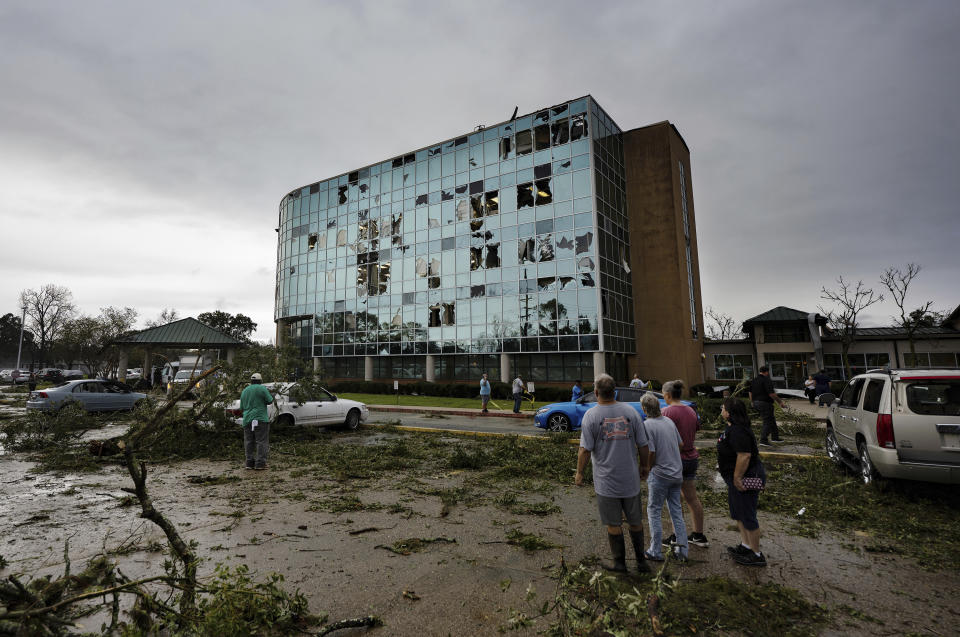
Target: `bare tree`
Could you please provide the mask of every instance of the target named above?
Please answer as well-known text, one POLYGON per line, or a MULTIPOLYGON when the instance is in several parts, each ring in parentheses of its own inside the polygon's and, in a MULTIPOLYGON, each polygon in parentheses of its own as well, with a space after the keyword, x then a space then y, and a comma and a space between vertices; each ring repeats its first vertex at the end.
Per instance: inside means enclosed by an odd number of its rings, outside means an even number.
POLYGON ((145 324, 148 329, 154 328, 163 325, 174 322, 180 318, 178 311, 174 308, 163 308, 159 315, 156 319, 147 320, 145 324))
POLYGON ((725 340, 738 338, 742 333, 734 319, 729 315, 716 311, 713 307, 708 307, 705 314, 709 322, 705 326, 707 337, 712 340, 725 340))
POLYGON ((914 263, 908 263, 904 270, 890 266, 881 275, 880 281, 889 291, 899 311, 900 317, 892 317, 900 326, 906 330, 910 347, 911 356, 915 364, 916 359, 915 342, 915 334, 918 329, 926 324, 928 315, 935 317, 936 313, 929 312, 934 302, 928 301, 912 310, 906 309, 906 298, 911 281, 920 273, 921 266, 914 263))
POLYGON ((883 300, 883 294, 875 294, 873 289, 865 288, 862 280, 858 281, 855 287, 840 276, 837 281, 839 288, 835 290, 829 290, 823 286, 821 290, 821 298, 835 303, 838 307, 833 310, 827 311, 822 307, 818 308, 826 317, 830 328, 837 333, 841 341, 842 361, 847 379, 851 376, 848 356, 850 348, 856 340, 859 314, 868 307, 883 300))
POLYGON ((68 288, 51 284, 46 284, 39 290, 28 289, 21 292, 20 297, 21 307, 25 307, 30 327, 39 340, 39 355, 41 367, 46 365, 46 356, 51 343, 56 340, 62 331, 64 326, 77 312, 72 298, 72 294, 68 288))

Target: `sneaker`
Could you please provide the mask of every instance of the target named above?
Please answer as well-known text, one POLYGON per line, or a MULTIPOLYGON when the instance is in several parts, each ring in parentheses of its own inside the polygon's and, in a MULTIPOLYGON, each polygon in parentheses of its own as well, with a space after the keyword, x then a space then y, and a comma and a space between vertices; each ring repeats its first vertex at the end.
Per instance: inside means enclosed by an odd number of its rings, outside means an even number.
POLYGON ((265 464, 263 465, 254 467, 255 470, 266 470, 268 467, 269 466, 265 464))
POLYGON ((784 439, 780 438, 773 438, 772 441, 774 443, 784 443, 785 441, 784 439))
POLYGON ((762 552, 758 555, 752 551, 748 551, 747 553, 734 556, 734 561, 741 565, 762 567, 768 565, 762 552))
POLYGON ((245 468, 247 470, 253 470, 256 468, 252 465, 246 465, 245 468))
POLYGON ((671 534, 671 535, 667 537, 662 540, 662 547, 670 547, 676 544, 676 539, 677 539, 675 534, 671 534))
POLYGON ((734 556, 743 555, 748 553, 753 554, 752 550, 742 544, 738 544, 737 546, 727 546, 727 552, 734 556))
POLYGON ((644 556, 646 560, 658 562, 663 562, 664 558, 661 556, 656 556, 652 554, 648 551, 644 551, 644 556))
POLYGON ((693 533, 688 536, 688 543, 696 545, 702 547, 709 547, 709 543, 707 539, 703 533, 693 533))
POLYGON ((769 442, 765 440, 761 440, 758 444, 759 446, 764 447, 770 447, 772 446, 769 442))

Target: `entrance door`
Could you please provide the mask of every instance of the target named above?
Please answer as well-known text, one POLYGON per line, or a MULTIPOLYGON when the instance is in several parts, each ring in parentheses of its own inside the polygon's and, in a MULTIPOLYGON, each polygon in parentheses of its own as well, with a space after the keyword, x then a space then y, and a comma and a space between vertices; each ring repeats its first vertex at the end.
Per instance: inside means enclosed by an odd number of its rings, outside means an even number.
POLYGON ((801 353, 778 353, 765 355, 766 364, 770 367, 770 377, 776 387, 802 390, 804 387, 803 383, 807 376, 807 354, 801 353))

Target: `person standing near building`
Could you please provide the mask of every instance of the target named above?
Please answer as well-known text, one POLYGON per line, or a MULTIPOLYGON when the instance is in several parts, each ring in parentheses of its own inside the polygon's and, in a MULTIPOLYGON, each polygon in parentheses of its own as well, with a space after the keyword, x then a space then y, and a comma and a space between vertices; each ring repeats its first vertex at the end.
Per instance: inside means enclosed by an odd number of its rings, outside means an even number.
POLYGON ((522 379, 519 373, 513 381, 512 386, 512 393, 514 401, 513 413, 519 414, 522 402, 522 396, 524 387, 522 379))
POLYGON ((781 407, 785 407, 785 401, 776 394, 773 383, 769 377, 769 368, 765 365, 759 368, 759 374, 750 382, 749 397, 755 409, 760 413, 762 420, 761 436, 759 445, 770 446, 770 441, 782 443, 774 414, 774 402, 779 403, 781 407))
POLYGON ((759 491, 746 489, 742 479, 748 475, 755 475, 758 471, 759 454, 756 441, 745 406, 741 400, 732 397, 723 400, 721 414, 727 423, 727 427, 718 440, 717 447, 718 470, 727 485, 729 515, 737 523, 741 541, 737 546, 728 546, 727 550, 736 562, 743 565, 763 567, 768 563, 760 549, 760 532, 757 514, 759 491))
POLYGON ((482 413, 488 413, 487 405, 490 399, 491 393, 491 386, 486 373, 483 373, 480 383, 480 396, 482 408, 482 413))
POLYGON ((246 459, 246 469, 262 470, 267 468, 267 462, 269 450, 269 416, 267 410, 267 405, 273 403, 274 399, 268 389, 262 385, 262 377, 260 373, 252 373, 249 384, 242 392, 240 398, 241 407, 243 411, 243 421, 244 443, 246 459))
POLYGON ((816 382, 813 377, 813 375, 808 375, 808 378, 804 382, 804 390, 809 400, 810 404, 814 404, 815 400, 815 392, 816 382))
POLYGON ((633 379, 630 381, 629 386, 630 388, 641 389, 646 387, 646 383, 645 383, 640 379, 638 374, 634 374, 633 379))
POLYGON ((571 398, 571 402, 575 402, 580 399, 583 395, 582 380, 576 380, 573 386, 572 391, 571 398))
POLYGON ((639 414, 630 406, 616 401, 615 383, 612 377, 602 373, 595 381, 594 388, 597 398, 597 404, 585 412, 582 421, 575 484, 581 486, 587 462, 592 461, 593 479, 601 522, 607 527, 607 536, 613 559, 612 565, 603 565, 608 570, 626 572, 626 551, 621 520, 626 517, 639 572, 649 571, 644 559, 641 495, 641 481, 648 476, 648 438, 639 414))
POLYGON ((816 398, 825 393, 830 393, 831 389, 830 386, 831 380, 824 370, 819 370, 814 376, 813 378, 815 382, 814 393, 816 398))
POLYGON ((686 561, 688 553, 688 543, 681 502, 681 489, 683 482, 683 475, 680 451, 683 442, 674 422, 661 414, 659 399, 651 393, 645 393, 640 400, 646 419, 643 424, 649 441, 649 474, 647 478, 648 503, 647 514, 651 537, 650 544, 645 554, 648 560, 663 561, 662 544, 663 536, 661 518, 665 502, 674 528, 672 554, 680 561, 686 561))
POLYGON ((684 387, 683 380, 675 380, 664 383, 663 390, 664 398, 668 405, 661 413, 673 422, 682 440, 682 445, 680 453, 683 483, 681 489, 682 496, 691 512, 693 531, 687 538, 689 543, 702 547, 708 547, 709 543, 703 532, 704 524, 703 507, 696 490, 696 478, 699 462, 699 453, 695 445, 696 432, 700 429, 700 419, 695 410, 680 401, 684 387))

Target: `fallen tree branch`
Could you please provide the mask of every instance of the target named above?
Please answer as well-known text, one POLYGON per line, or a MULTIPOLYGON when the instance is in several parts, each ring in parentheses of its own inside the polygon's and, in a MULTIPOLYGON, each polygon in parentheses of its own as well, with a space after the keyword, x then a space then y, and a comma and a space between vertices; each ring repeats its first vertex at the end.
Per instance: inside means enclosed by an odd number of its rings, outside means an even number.
POLYGON ((352 619, 342 620, 329 625, 320 632, 316 633, 316 637, 322 637, 336 631, 342 630, 348 628, 375 627, 380 626, 384 623, 378 617, 371 615, 366 617, 352 619))
MULTIPOLYGON (((132 592, 125 589, 138 588, 143 584, 154 581, 169 580, 168 576, 155 576, 125 583, 110 588, 91 591, 61 600, 48 606, 0 613, 0 621, 17 620, 55 612, 59 609, 90 598, 98 597, 118 592, 132 592)), ((18 588, 22 588, 21 584, 13 579, 18 588)))

